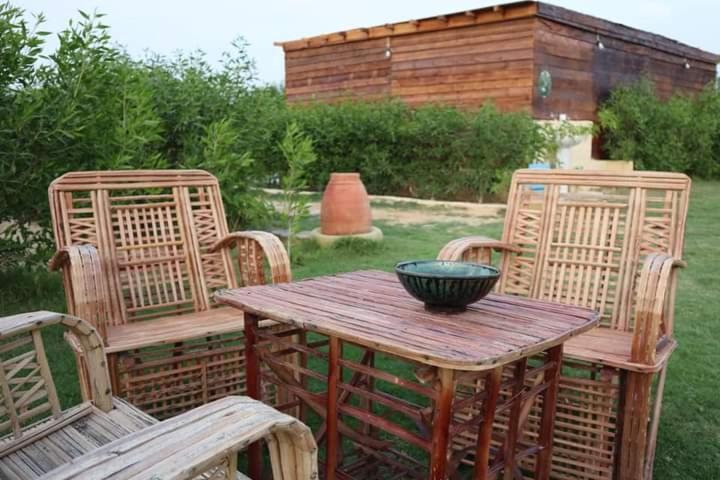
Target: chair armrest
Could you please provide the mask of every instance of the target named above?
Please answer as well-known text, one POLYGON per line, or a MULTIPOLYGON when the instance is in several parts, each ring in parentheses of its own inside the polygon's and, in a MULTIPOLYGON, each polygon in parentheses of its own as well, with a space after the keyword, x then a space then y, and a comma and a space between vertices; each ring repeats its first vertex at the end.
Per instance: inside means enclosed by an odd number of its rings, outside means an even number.
POLYGON ((0 340, 4 340, 10 337, 26 334, 53 325, 60 325, 64 327, 67 333, 72 335, 82 352, 87 363, 90 394, 95 405, 103 411, 109 411, 112 407, 111 387, 104 347, 101 339, 96 329, 90 324, 82 319, 67 315, 46 311, 37 311, 0 318, 0 340))
POLYGON ((96 248, 91 245, 66 246, 57 251, 49 262, 49 268, 54 271, 62 268, 68 310, 71 314, 79 317, 89 322, 98 329, 102 338, 106 340, 106 326, 110 309, 108 304, 109 292, 106 283, 100 258, 96 248))
POLYGON ((469 260, 475 261, 479 263, 490 263, 492 251, 498 251, 504 253, 520 253, 521 249, 517 246, 481 236, 473 236, 456 239, 449 242, 442 248, 437 257, 438 260, 446 260, 450 261, 469 260))
POLYGON ((231 248, 236 247, 238 251, 238 261, 244 286, 259 285, 266 283, 263 266, 263 258, 267 259, 270 269, 272 283, 283 283, 290 282, 292 278, 289 258, 286 250, 281 240, 271 233, 259 231, 244 231, 231 233, 216 242, 210 248, 211 253, 223 248, 231 248))
MULTIPOLYGON (((216 467, 236 470, 236 454, 252 443, 264 438, 268 443, 274 478, 289 480, 304 480, 317 479, 317 447, 310 429, 298 420, 248 397, 229 396, 128 435, 78 458, 46 475, 47 480, 112 478, 117 480, 164 479, 182 480, 194 478, 216 467)), ((226 475, 218 478, 235 478, 226 471, 226 475)))
POLYGON ((685 262, 663 253, 652 253, 646 257, 641 271, 636 294, 635 317, 631 354, 631 361, 641 363, 654 363, 657 346, 660 337, 671 332, 663 332, 663 324, 671 315, 672 302, 668 302, 674 295, 674 284, 676 268, 686 266, 685 262))

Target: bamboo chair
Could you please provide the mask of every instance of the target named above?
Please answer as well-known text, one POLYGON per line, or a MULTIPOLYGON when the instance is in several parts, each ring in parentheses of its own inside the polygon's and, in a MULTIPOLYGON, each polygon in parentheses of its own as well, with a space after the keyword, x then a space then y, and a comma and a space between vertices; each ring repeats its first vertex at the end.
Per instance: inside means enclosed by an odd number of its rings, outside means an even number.
POLYGON ((54 479, 188 479, 247 479, 237 472, 237 454, 250 443, 265 439, 268 445, 274 478, 289 480, 317 478, 316 444, 309 428, 296 419, 250 398, 233 396, 218 400, 168 420, 160 422, 122 400, 112 397, 103 343, 96 330, 88 323, 75 317, 49 312, 35 312, 0 318, 0 454, 0 478, 11 480, 54 479), (93 400, 62 411, 45 351, 41 329, 57 324, 70 331, 83 352, 93 400))
MULTIPOLYGON (((288 256, 280 240, 269 233, 254 231, 229 233, 217 179, 207 172, 195 170, 148 171, 72 172, 59 177, 48 188, 57 252, 49 263, 52 270, 62 269, 68 311, 91 322, 101 334, 108 356, 113 392, 155 417, 166 418, 228 395, 242 394, 245 390, 243 314, 235 309, 216 306, 211 295, 218 289, 292 280, 288 256), (234 247, 239 273, 234 266, 234 247), (270 269, 266 279, 265 262, 270 269)), ((83 397, 89 399, 89 384, 82 381, 83 397)))
MULTIPOLYGON (((499 265, 503 275, 495 288, 499 292, 586 306, 598 310, 602 316, 602 326, 567 342, 555 424, 552 478, 617 478, 631 480, 651 478, 668 359, 677 345, 673 335, 673 315, 676 280, 675 269, 683 266, 682 253, 691 179, 681 174, 653 172, 518 171, 514 174, 509 195, 502 242, 476 236, 451 241, 439 252, 438 259, 491 263, 493 252, 500 252, 499 265)), ((538 428, 536 414, 526 411, 526 435, 535 435, 538 428)))

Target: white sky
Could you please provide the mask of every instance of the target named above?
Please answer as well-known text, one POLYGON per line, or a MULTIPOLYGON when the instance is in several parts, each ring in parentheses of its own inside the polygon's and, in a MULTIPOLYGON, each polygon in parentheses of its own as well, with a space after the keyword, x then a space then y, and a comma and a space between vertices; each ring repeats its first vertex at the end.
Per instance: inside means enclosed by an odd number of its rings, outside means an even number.
MULTIPOLYGON (((240 34, 250 43, 249 52, 256 62, 261 82, 280 83, 284 78, 282 49, 273 45, 274 41, 289 40, 358 27, 364 27, 472 9, 507 2, 480 0, 305 0, 203 0, 10 0, 15 5, 24 8, 27 13, 44 12, 47 18, 44 30, 58 31, 72 18, 78 18, 77 9, 91 12, 96 9, 108 16, 103 20, 110 25, 113 39, 126 47, 131 54, 140 55, 145 49, 164 54, 170 54, 177 50, 204 50, 211 61, 216 61, 223 50, 229 49, 232 40, 240 34)), ((554 4, 666 36, 715 53, 720 53, 720 34, 718 30, 720 11, 720 0, 552 0, 554 4)))

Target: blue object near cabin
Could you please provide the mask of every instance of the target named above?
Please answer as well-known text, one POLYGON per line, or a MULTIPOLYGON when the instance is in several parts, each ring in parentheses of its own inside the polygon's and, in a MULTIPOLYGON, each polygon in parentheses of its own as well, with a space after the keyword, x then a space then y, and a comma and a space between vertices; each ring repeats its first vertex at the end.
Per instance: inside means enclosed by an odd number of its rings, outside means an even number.
MULTIPOLYGON (((547 170, 551 169, 550 164, 546 162, 533 162, 528 165, 529 170, 530 169, 547 170)), ((538 184, 533 184, 529 186, 532 191, 544 191, 544 185, 538 184)))

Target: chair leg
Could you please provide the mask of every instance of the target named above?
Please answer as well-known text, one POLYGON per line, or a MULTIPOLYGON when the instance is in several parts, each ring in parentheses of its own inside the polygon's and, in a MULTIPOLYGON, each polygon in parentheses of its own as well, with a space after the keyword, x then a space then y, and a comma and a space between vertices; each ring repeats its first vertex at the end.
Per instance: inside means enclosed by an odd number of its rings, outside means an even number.
MULTIPOLYGON (((608 367, 602 367, 598 370, 593 369, 593 375, 597 378, 593 379, 600 384, 606 386, 610 389, 618 375, 615 369, 608 367)), ((614 416, 614 410, 621 407, 613 402, 617 399, 609 395, 598 399, 598 406, 600 413, 605 418, 610 418, 614 416)), ((606 445, 612 444, 613 440, 610 431, 608 427, 601 427, 595 447, 599 451, 603 451, 606 445)), ((595 468, 600 469, 604 468, 603 461, 599 461, 595 463, 595 468)))
MULTIPOLYGON (((559 421, 556 425, 551 478, 559 478, 635 480, 651 480, 666 371, 661 369, 655 394, 651 395, 655 373, 638 373, 618 370, 608 367, 597 369, 591 365, 591 375, 583 376, 571 373, 583 368, 583 364, 570 361, 564 362, 565 375, 561 376, 558 403, 559 421)), ((537 434, 538 424, 529 424, 526 431, 537 434)), ((534 405, 534 415, 538 415, 538 406, 534 405)), ((532 463, 525 465, 532 467, 532 463)))
POLYGON ((662 403, 667 370, 667 363, 660 372, 657 385, 655 397, 653 404, 653 412, 648 435, 645 465, 645 472, 644 476, 645 480, 652 480, 653 474, 653 468, 655 456, 662 403))
POLYGON ((648 421, 650 410, 650 395, 653 373, 626 372, 625 400, 624 404, 622 434, 620 442, 619 460, 617 478, 624 480, 637 480, 642 479, 645 472, 646 449, 648 438, 648 421))

